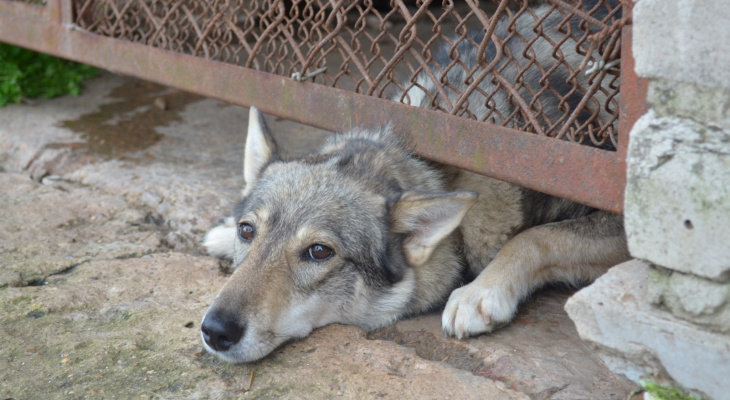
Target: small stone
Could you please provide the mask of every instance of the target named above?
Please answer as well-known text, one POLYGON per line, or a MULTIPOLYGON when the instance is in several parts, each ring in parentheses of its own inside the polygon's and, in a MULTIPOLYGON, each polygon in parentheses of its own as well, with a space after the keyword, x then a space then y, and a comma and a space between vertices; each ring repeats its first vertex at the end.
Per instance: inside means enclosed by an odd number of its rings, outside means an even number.
POLYGON ((161 110, 167 110, 168 106, 166 101, 165 99, 161 97, 158 97, 154 99, 153 103, 155 107, 161 110))
POLYGON ((47 175, 41 179, 41 184, 46 185, 53 185, 61 181, 63 179, 62 178, 56 175, 47 175))

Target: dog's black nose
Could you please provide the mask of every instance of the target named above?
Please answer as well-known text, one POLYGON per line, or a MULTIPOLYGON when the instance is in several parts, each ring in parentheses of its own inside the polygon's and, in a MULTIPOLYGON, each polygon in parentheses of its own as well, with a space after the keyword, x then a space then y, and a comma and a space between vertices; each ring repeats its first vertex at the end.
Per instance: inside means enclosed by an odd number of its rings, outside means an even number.
POLYGON ((205 317, 201 326, 201 330, 204 341, 208 346, 217 351, 225 351, 238 342, 245 332, 245 325, 240 323, 236 317, 228 313, 211 310, 205 317))

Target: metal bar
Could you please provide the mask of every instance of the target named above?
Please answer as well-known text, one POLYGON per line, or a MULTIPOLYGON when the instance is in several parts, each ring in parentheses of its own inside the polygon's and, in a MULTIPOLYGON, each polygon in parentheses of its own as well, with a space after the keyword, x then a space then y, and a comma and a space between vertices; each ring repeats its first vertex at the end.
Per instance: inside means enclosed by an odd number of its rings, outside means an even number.
POLYGON ((0 11, 3 15, 3 21, 15 18, 41 20, 45 19, 48 13, 47 6, 4 0, 0 0, 0 11))
POLYGON ((424 157, 610 211, 621 212, 625 177, 625 162, 614 153, 453 116, 354 93, 248 69, 241 67, 100 36, 68 28, 57 23, 16 20, 5 16, 6 2, 0 1, 0 39, 11 43, 207 96, 245 106, 256 105, 265 112, 329 130, 341 131, 351 127, 390 124, 409 133, 416 152, 424 157))
MULTIPOLYGON (((630 132, 634 124, 648 109, 647 99, 648 85, 648 79, 637 77, 635 70, 635 62, 632 52, 632 26, 625 26, 622 28, 621 69, 620 85, 621 91, 619 121, 618 141, 617 148, 617 158, 620 163, 621 174, 616 178, 620 180, 620 185, 625 188, 626 182, 626 160, 630 136, 630 132)), ((623 191, 621 191, 621 201, 623 204, 623 191)))
POLYGON ((62 4, 63 0, 47 0, 46 5, 47 12, 46 17, 49 23, 60 24, 62 21, 62 14, 63 10, 62 9, 63 5, 62 4))
POLYGON ((628 148, 629 138, 629 134, 635 122, 644 114, 648 111, 648 105, 646 101, 648 89, 648 79, 637 77, 635 70, 635 61, 632 54, 632 26, 624 26, 622 32, 621 77, 620 85, 621 89, 621 93, 619 125, 619 141, 617 149, 621 159, 625 160, 626 152, 628 148))
POLYGON ((73 21, 73 7, 72 0, 53 0, 60 2, 59 6, 60 10, 60 23, 63 25, 71 24, 73 21))

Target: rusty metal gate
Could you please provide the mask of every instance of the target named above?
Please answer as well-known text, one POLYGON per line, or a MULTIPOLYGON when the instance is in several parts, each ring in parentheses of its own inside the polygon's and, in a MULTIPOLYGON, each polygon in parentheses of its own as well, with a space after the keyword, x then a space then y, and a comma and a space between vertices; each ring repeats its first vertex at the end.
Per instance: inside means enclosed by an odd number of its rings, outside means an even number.
POLYGON ((546 0, 548 13, 534 13, 534 0, 437 0, 0 0, 0 41, 7 42, 245 106, 256 105, 264 112, 337 132, 356 126, 392 125, 409 133, 418 155, 610 211, 622 212, 628 130, 644 109, 645 83, 635 77, 630 49, 630 0, 623 5, 616 0, 546 0), (467 41, 482 54, 491 45, 492 57, 478 60, 478 67, 468 67, 454 55, 450 64, 434 67, 434 52, 445 46, 455 53, 467 41), (427 93, 432 110, 409 106, 407 91, 422 84, 421 78, 430 81, 434 89, 427 93), (571 72, 566 82, 568 93, 557 93, 544 83, 559 63, 571 72), (554 67, 540 65, 531 46, 538 39, 550 42, 556 62, 554 67), (583 59, 578 69, 565 65, 562 47, 567 41, 583 59), (542 112, 543 103, 551 95, 565 112, 557 120, 542 112), (444 78, 452 68, 464 69, 465 85, 453 88, 444 78), (543 34, 548 14, 558 15, 558 37, 543 34), (478 116, 471 113, 468 104, 478 92, 486 112, 478 116), (499 97, 514 105, 514 111, 504 116, 494 105, 499 97), (523 83, 525 74, 542 74, 538 90, 523 83), (529 20, 534 34, 525 38, 514 26, 529 20), (521 54, 513 54, 504 43, 521 40, 521 54), (478 83, 489 78, 494 89, 486 93, 478 83), (516 77, 502 72, 509 63, 516 65, 516 77), (501 34, 494 32, 499 22, 506 25, 501 34), (576 79, 587 71, 588 79, 576 79), (469 33, 482 32, 482 39, 469 33))

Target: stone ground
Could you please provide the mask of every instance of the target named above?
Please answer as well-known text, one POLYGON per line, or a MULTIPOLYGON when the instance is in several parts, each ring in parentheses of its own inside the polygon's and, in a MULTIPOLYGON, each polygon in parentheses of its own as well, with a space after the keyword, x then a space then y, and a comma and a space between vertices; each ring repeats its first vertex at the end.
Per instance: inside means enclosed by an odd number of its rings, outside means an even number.
MULTIPOLYGON (((204 253, 199 244, 204 233, 229 213, 239 191, 247 109, 106 73, 88 83, 85 95, 0 108, 0 399, 200 398, 287 398, 624 399, 636 388, 631 382, 610 373, 579 337, 562 307, 573 291, 556 287, 539 292, 523 306, 514 323, 494 334, 466 340, 443 338, 436 314, 410 319, 368 334, 352 326, 331 326, 320 329, 304 340, 288 343, 260 362, 232 366, 203 352, 198 331, 203 313, 226 278, 226 267, 204 253)), ((284 148, 291 153, 312 151, 328 134, 324 132, 270 116, 269 124, 284 148)))

